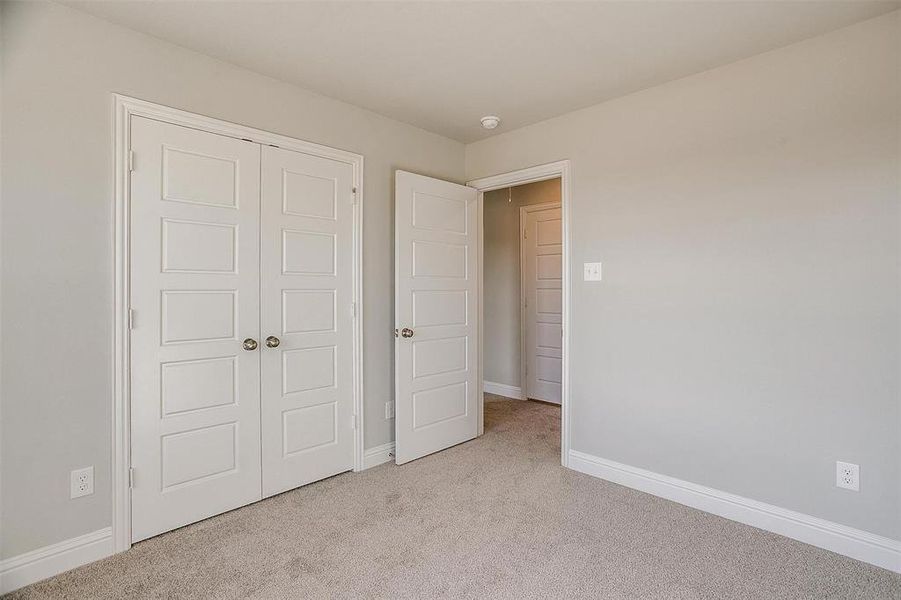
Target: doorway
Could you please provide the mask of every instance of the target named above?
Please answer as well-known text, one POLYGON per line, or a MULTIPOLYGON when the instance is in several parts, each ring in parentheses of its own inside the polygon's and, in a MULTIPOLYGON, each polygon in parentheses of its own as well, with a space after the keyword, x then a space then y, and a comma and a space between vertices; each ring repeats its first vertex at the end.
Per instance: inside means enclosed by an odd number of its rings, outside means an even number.
MULTIPOLYGON (((558 314, 557 323, 535 322, 536 333, 540 325, 554 325, 552 334, 543 326, 545 340, 554 335, 560 337, 559 348, 559 374, 541 378, 558 386, 561 411, 561 464, 566 467, 569 450, 568 372, 569 256, 568 247, 569 161, 561 161, 472 181, 462 185, 402 171, 396 173, 395 210, 395 462, 401 464, 480 436, 484 431, 484 393, 486 345, 485 283, 483 279, 485 250, 484 211, 487 193, 555 179, 559 194, 559 212, 544 221, 557 221, 553 256, 542 260, 536 248, 535 261, 558 264, 542 271, 544 277, 533 286, 548 284, 549 274, 557 281, 542 292, 542 308, 555 307, 541 312, 558 314)), ((541 225, 536 216, 533 226, 541 225)))
POLYGON ((562 227, 560 179, 556 178, 488 192, 484 196, 483 236, 485 331, 483 342, 484 353, 484 391, 511 398, 538 400, 560 405, 562 395, 562 227))

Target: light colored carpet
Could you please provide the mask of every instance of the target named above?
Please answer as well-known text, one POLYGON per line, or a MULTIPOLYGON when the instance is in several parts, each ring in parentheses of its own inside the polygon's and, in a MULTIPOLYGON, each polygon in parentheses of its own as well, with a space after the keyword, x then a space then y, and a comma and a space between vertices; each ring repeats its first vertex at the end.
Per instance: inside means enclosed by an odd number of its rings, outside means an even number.
POLYGON ((358 474, 341 475, 137 544, 130 551, 69 572, 16 592, 12 598, 537 598, 542 597, 698 599, 703 598, 794 599, 901 598, 901 576, 784 538, 562 468, 559 464, 559 408, 548 405, 489 398, 484 437, 403 466, 383 465, 358 474))

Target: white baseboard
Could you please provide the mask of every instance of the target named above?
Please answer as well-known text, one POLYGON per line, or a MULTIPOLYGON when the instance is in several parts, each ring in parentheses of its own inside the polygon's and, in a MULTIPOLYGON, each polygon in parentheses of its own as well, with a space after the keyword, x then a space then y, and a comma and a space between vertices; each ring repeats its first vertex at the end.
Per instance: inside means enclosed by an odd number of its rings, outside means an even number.
POLYGON ((896 572, 901 572, 901 542, 826 520, 667 476, 570 450, 568 468, 635 489, 732 520, 775 533, 896 572))
POLYGON ((111 527, 103 529, 41 548, 27 553, 0 561, 0 595, 4 594, 82 565, 110 556, 114 553, 111 527))
POLYGON ((487 381, 483 381, 483 392, 490 393, 514 399, 522 399, 522 392, 520 387, 510 386, 510 385, 487 381))
POLYGON ((363 466, 363 470, 394 460, 395 442, 390 442, 385 444, 368 449, 364 451, 363 466))

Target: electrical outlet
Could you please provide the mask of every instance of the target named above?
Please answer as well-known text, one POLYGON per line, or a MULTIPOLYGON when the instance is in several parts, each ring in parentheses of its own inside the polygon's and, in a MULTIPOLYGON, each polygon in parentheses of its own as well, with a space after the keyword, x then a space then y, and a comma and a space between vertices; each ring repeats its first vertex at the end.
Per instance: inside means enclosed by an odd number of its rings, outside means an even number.
POLYGON ((70 499, 72 499, 93 494, 94 492, 94 469, 92 465, 91 467, 84 468, 71 471, 70 476, 70 499))
POLYGON ((385 402, 385 418, 386 420, 395 418, 395 410, 393 402, 385 402))
POLYGON ((859 465, 837 461, 836 464, 836 486, 838 487, 855 491, 859 491, 859 465))

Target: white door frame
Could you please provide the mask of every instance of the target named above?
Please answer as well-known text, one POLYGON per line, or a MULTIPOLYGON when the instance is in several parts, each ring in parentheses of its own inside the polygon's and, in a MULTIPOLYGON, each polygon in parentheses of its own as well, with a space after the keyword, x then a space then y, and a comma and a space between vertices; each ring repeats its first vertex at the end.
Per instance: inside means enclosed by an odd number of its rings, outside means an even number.
POLYGON ((526 350, 526 321, 527 311, 522 300, 526 297, 526 279, 523 267, 525 259, 525 246, 523 242, 526 224, 526 217, 529 212, 539 212, 545 210, 562 207, 561 202, 554 201, 545 203, 519 206, 519 233, 520 255, 520 334, 521 341, 520 386, 522 399, 528 399, 526 368, 528 361, 526 350))
MULTIPOLYGON (((545 164, 470 181, 466 184, 479 190, 479 257, 480 273, 483 272, 483 257, 484 239, 483 218, 484 192, 556 178, 561 178, 561 194, 563 254, 563 293, 562 322, 563 334, 561 414, 561 464, 567 468, 570 443, 569 399, 570 300, 571 296, 570 241, 571 183, 570 164, 569 160, 562 160, 557 162, 545 164)), ((483 374, 483 298, 484 284, 481 277, 479 283, 479 348, 479 381, 480 391, 479 416, 480 436, 483 432, 484 422, 484 396, 482 388, 483 374)))
POLYGON ((130 437, 130 331, 129 327, 130 267, 129 245, 130 241, 130 120, 133 115, 216 134, 277 147, 352 164, 355 196, 353 232, 354 253, 353 300, 355 308, 353 361, 355 430, 354 435, 354 471, 363 470, 363 384, 362 335, 363 327, 362 292, 362 247, 363 155, 325 146, 152 103, 118 94, 113 94, 114 114, 114 253, 113 374, 111 472, 112 514, 112 538, 115 553, 131 548, 130 437))

